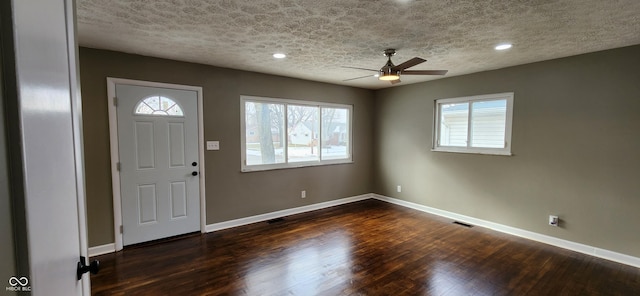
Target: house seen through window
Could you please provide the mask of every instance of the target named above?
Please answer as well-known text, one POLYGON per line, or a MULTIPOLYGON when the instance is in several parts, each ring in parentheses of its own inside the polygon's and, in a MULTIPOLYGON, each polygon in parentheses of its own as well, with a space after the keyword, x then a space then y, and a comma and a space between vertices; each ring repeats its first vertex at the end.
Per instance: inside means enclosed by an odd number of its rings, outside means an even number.
POLYGON ((247 171, 330 164, 351 162, 351 117, 352 107, 348 105, 330 104, 326 103, 243 96, 241 100, 242 124, 242 147, 243 153, 242 170, 247 171))
POLYGON ((510 155, 511 128, 513 101, 513 93, 498 94, 436 100, 435 107, 434 151, 492 154, 510 155))

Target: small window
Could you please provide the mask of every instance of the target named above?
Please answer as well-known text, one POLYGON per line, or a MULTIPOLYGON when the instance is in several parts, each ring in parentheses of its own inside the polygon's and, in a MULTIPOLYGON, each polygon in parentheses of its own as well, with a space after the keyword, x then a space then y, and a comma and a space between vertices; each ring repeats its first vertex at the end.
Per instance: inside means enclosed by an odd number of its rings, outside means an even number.
POLYGON ((135 115, 147 115, 170 116, 182 116, 184 115, 181 107, 173 100, 169 98, 162 96, 152 96, 146 98, 142 100, 136 105, 135 110, 135 115))
POLYGON ((498 94, 435 100, 435 107, 434 144, 433 151, 487 154, 511 155, 511 130, 513 103, 513 93, 498 94))

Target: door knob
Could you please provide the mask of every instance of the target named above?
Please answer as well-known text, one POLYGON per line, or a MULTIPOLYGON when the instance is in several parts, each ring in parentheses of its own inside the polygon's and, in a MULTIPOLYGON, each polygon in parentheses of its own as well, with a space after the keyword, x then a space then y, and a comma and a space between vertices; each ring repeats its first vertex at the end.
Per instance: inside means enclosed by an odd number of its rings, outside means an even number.
POLYGON ((100 265, 98 260, 94 260, 88 265, 86 265, 86 259, 83 255, 82 257, 81 255, 80 260, 77 264, 77 280, 81 280, 83 274, 87 272, 91 272, 91 274, 95 274, 99 273, 100 265))
POLYGON ((197 171, 193 171, 191 174, 193 175, 191 176, 197 176, 198 174, 198 172, 197 171))

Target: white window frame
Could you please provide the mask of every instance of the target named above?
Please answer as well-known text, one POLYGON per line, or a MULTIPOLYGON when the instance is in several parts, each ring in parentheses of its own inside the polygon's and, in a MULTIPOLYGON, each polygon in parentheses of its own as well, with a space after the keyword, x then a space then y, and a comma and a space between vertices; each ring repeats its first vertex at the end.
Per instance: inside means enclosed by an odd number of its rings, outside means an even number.
POLYGON ((509 156, 512 155, 511 150, 512 121, 513 117, 513 110, 514 92, 508 92, 506 93, 491 94, 454 98, 438 99, 434 101, 434 113, 433 142, 432 151, 441 152, 469 153, 476 154, 505 155, 509 156), (484 101, 504 100, 506 98, 505 144, 504 148, 480 148, 471 146, 472 128, 472 119, 471 104, 475 102, 484 101), (469 103, 469 109, 467 133, 467 147, 443 146, 440 145, 440 106, 444 104, 452 104, 455 103, 469 103))
POLYGON ((241 94, 240 99, 241 141, 241 171, 246 172, 270 170, 328 165, 353 163, 353 105, 309 101, 285 99, 242 95, 241 94), (348 118, 348 125, 349 131, 348 135, 349 141, 347 152, 347 158, 338 159, 322 160, 322 149, 321 140, 319 144, 319 155, 318 160, 301 162, 288 162, 288 145, 284 145, 285 149, 284 154, 284 163, 252 165, 247 165, 246 146, 246 121, 245 108, 246 102, 252 102, 280 104, 284 105, 285 130, 287 127, 286 123, 288 116, 288 105, 307 106, 319 108, 320 133, 318 138, 322 140, 322 108, 338 108, 347 109, 349 113, 348 118))
POLYGON ((166 96, 158 95, 149 96, 141 99, 135 104, 133 111, 134 116, 159 116, 172 117, 176 118, 184 117, 184 112, 182 106, 174 99, 166 96), (171 101, 173 104, 170 108, 164 109, 155 109, 145 102, 148 98, 149 99, 154 97, 158 97, 159 101, 159 105, 161 104, 162 98, 164 98, 171 101), (144 113, 138 112, 138 110, 142 104, 146 105, 154 112, 150 113, 144 113), (166 111, 170 109, 175 106, 179 109, 182 114, 178 115, 171 114, 166 111), (155 113, 157 111, 161 111, 165 113, 155 113))

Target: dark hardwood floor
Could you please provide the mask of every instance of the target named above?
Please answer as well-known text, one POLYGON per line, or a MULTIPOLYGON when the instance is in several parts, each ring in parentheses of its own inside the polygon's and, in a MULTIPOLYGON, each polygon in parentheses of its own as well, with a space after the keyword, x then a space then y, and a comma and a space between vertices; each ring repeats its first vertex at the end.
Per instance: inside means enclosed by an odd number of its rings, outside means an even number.
POLYGON ((640 295, 640 269, 477 227, 467 228, 440 217, 374 200, 367 200, 336 207, 287 217, 283 221, 271 223, 263 222, 203 235, 197 234, 165 242, 131 247, 121 252, 94 257, 101 262, 101 273, 91 276, 93 295, 393 295, 640 295))

